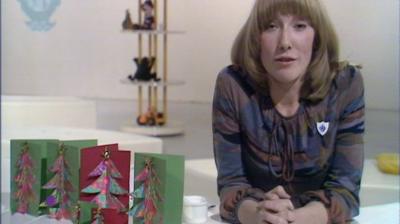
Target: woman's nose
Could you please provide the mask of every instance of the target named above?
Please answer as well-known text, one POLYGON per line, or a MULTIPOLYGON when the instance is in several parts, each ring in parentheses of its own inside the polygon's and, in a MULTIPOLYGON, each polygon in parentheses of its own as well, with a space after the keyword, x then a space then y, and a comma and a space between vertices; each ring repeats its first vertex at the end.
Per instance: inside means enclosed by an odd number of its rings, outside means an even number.
POLYGON ((279 49, 284 51, 288 50, 292 48, 292 45, 290 39, 290 35, 287 29, 285 28, 283 28, 280 35, 279 42, 279 49))

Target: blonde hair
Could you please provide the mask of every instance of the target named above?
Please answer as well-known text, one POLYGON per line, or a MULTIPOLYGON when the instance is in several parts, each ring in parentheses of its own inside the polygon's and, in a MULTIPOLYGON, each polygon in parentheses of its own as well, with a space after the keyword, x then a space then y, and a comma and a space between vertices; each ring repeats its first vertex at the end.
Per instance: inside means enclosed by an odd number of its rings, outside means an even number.
POLYGON ((264 88, 268 89, 267 77, 266 76, 267 72, 262 63, 260 55, 261 50, 260 39, 262 33, 275 18, 280 14, 286 15, 289 14, 299 16, 308 20, 315 31, 315 36, 312 57, 306 72, 301 92, 301 98, 315 102, 324 98, 329 90, 331 83, 338 71, 343 67, 344 63, 339 63, 339 47, 336 33, 330 20, 324 8, 318 0, 257 0, 248 19, 236 38, 231 51, 231 59, 233 64, 239 66, 244 70, 264 88))

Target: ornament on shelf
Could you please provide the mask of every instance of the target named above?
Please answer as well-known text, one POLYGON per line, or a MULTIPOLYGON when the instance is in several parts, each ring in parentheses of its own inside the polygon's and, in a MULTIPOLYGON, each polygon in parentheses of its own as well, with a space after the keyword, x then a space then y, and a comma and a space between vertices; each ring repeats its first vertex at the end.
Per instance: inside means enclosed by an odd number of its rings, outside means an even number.
POLYGON ((158 215, 158 220, 154 220, 158 212, 157 204, 163 200, 159 192, 158 188, 161 184, 160 180, 153 166, 152 161, 149 157, 145 161, 145 166, 141 172, 135 177, 135 181, 141 184, 134 191, 131 195, 135 201, 136 198, 139 202, 133 205, 128 214, 139 220, 145 224, 162 223, 162 217, 158 215))
POLYGON ((141 9, 144 13, 144 20, 142 24, 133 24, 132 29, 135 30, 154 30, 155 28, 155 19, 153 13, 154 15, 154 6, 152 1, 150 0, 145 0, 143 4, 141 5, 141 9))
POLYGON ((133 25, 130 14, 129 10, 127 8, 125 18, 122 24, 122 26, 124 30, 128 30, 133 29, 133 25))
POLYGON ((14 199, 15 199, 17 203, 17 207, 16 211, 23 214, 27 213, 29 208, 29 204, 35 200, 36 196, 33 189, 33 185, 36 180, 35 176, 33 172, 33 167, 34 165, 31 157, 29 153, 29 147, 27 141, 22 146, 23 148, 20 155, 16 165, 17 169, 17 173, 15 176, 14 180, 16 184, 17 189, 14 195, 14 199))
POLYGON ((97 204, 101 208, 110 208, 115 209, 121 212, 126 211, 125 207, 118 199, 115 195, 125 195, 129 192, 123 188, 119 184, 116 179, 121 179, 122 175, 120 173, 114 163, 111 159, 111 153, 106 147, 103 154, 104 159, 100 162, 96 168, 89 174, 89 177, 98 177, 93 183, 81 190, 81 192, 91 194, 98 194, 93 198, 92 202, 97 204))
POLYGON ((54 174, 51 180, 46 183, 42 188, 44 189, 53 190, 52 192, 40 205, 41 208, 49 208, 49 217, 59 220, 63 218, 66 219, 72 219, 71 208, 72 206, 70 193, 74 191, 74 188, 70 180, 70 174, 69 167, 66 161, 65 156, 65 151, 66 149, 63 143, 61 143, 59 148, 58 157, 50 168, 49 171, 54 174))
POLYGON ((155 108, 151 106, 148 109, 144 114, 140 114, 137 118, 137 124, 144 126, 150 126, 159 125, 161 126, 165 124, 165 118, 163 113, 159 112, 157 112, 155 108))
POLYGON ((134 80, 143 81, 149 81, 151 80, 158 81, 160 80, 155 72, 151 72, 152 70, 153 65, 155 64, 156 59, 155 57, 147 58, 149 57, 144 57, 142 58, 134 58, 133 60, 135 63, 137 67, 137 69, 134 75, 135 76, 129 75, 128 78, 132 81, 136 81, 134 80))

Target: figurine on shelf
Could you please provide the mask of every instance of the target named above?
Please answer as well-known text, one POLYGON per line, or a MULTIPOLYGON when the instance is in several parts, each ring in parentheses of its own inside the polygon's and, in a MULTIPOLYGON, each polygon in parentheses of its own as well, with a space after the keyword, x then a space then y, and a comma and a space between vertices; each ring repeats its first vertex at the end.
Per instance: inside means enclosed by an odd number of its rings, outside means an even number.
POLYGON ((144 57, 140 59, 139 58, 135 58, 133 59, 136 64, 137 68, 136 72, 135 72, 134 76, 130 75, 127 77, 132 81, 138 80, 141 81, 148 81, 152 80, 157 81, 161 80, 158 78, 156 73, 152 73, 151 71, 156 59, 153 57, 150 59, 146 57, 144 57))
POLYGON ((146 0, 141 6, 141 10, 145 11, 144 12, 144 20, 143 24, 133 24, 133 29, 136 30, 154 30, 155 28, 155 19, 153 14, 154 12, 154 6, 151 0, 146 0))
POLYGON ((159 112, 158 113, 154 107, 149 107, 146 113, 142 114, 140 114, 137 118, 137 123, 140 125, 145 125, 149 126, 160 125, 160 126, 165 124, 165 118, 163 113, 159 112))
POLYGON ((126 15, 124 20, 122 24, 123 29, 126 30, 132 30, 134 25, 132 22, 129 10, 127 9, 126 11, 126 15))

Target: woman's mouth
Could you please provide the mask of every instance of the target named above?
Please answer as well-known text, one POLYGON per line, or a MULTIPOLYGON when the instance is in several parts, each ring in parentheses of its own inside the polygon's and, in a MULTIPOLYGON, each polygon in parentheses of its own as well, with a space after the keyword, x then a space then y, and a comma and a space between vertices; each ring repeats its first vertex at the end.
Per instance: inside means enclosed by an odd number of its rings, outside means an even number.
POLYGON ((292 57, 279 57, 274 60, 280 65, 283 66, 288 66, 292 64, 296 59, 292 57))
POLYGON ((275 59, 275 61, 282 62, 290 62, 295 61, 295 59, 291 57, 279 57, 275 59))

